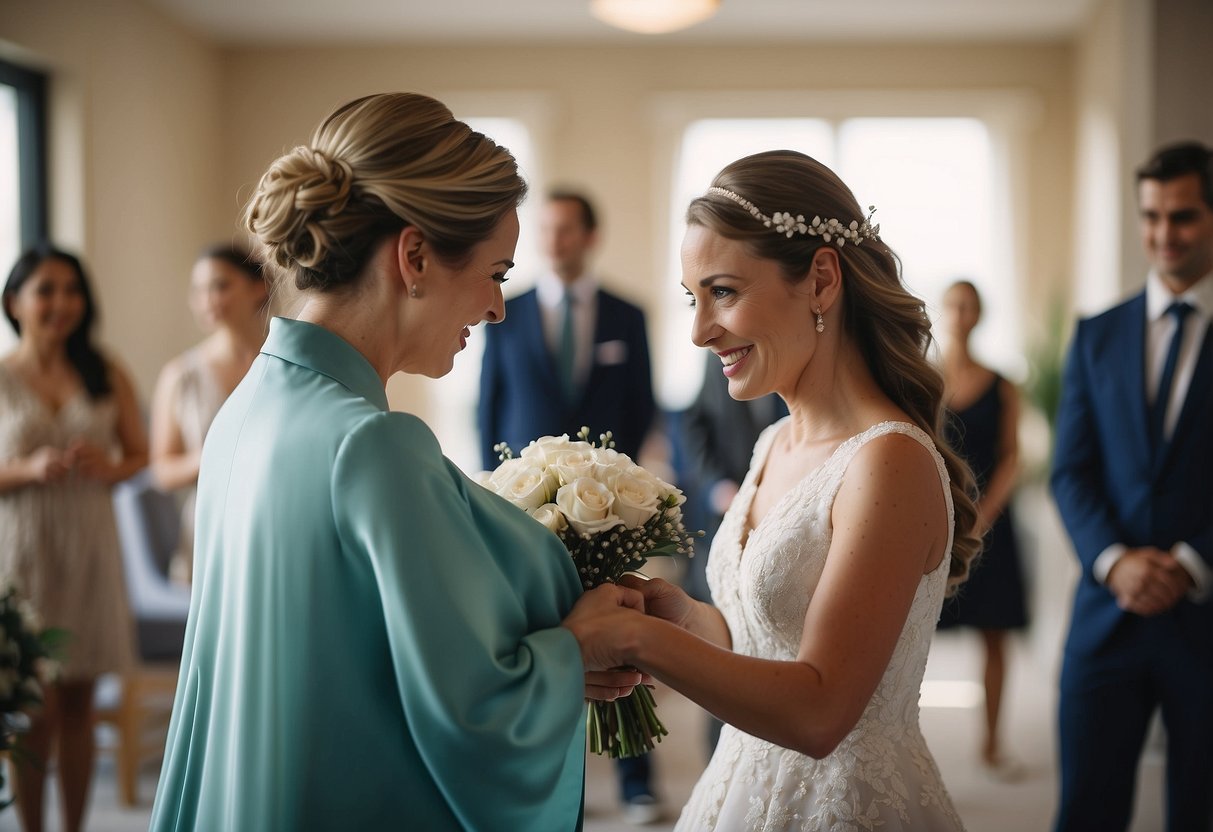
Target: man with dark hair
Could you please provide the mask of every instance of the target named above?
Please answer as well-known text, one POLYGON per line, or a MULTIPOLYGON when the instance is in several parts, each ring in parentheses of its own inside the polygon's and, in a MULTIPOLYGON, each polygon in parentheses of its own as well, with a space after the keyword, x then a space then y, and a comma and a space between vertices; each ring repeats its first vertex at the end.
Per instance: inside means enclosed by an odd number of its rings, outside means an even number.
POLYGON ((1130 821, 1138 762, 1153 714, 1160 709, 1167 733, 1167 832, 1210 831, 1213 783, 1213 339, 1208 332, 1213 310, 1213 151, 1197 142, 1163 147, 1137 173, 1142 241, 1152 266, 1144 291, 1104 313, 1078 323, 1065 373, 1052 476, 1053 492, 1082 567, 1065 651, 1060 686, 1061 796, 1057 832, 1126 830, 1130 821))
MULTIPOLYGON (((636 459, 656 415, 645 318, 641 309, 602 289, 587 265, 598 238, 598 221, 591 201, 579 192, 558 189, 548 196, 541 218, 541 243, 552 269, 539 277, 536 288, 506 302, 506 319, 487 329, 478 415, 483 464, 489 470, 499 463, 493 445, 504 440, 517 455, 530 441, 544 435, 576 434, 584 425, 590 427, 594 437, 611 430, 617 450, 636 459)), ((651 789, 648 756, 618 761, 625 815, 635 823, 653 823, 661 816, 651 789)))

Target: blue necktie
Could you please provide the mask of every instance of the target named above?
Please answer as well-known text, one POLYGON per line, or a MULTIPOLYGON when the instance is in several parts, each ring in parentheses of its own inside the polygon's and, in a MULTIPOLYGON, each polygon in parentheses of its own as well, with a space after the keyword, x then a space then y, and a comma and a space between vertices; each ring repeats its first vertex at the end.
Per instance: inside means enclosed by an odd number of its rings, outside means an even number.
POLYGON ((1157 391, 1150 413, 1150 424, 1151 438, 1155 448, 1160 448, 1164 442, 1164 431, 1165 419, 1184 332, 1184 328, 1188 313, 1193 311, 1193 307, 1185 302, 1175 302, 1166 310, 1166 314, 1174 318, 1176 322, 1175 330, 1169 345, 1157 391))
POLYGON ((566 399, 571 402, 574 398, 576 391, 574 372, 576 349, 573 312, 573 296, 571 291, 566 289, 562 303, 563 309, 563 320, 557 362, 560 380, 566 399))

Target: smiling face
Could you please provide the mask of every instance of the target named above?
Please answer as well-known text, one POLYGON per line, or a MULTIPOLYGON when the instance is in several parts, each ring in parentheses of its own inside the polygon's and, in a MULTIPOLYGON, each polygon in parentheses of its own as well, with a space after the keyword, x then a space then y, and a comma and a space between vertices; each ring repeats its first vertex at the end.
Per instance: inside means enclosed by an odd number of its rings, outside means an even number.
POLYGON ((200 326, 207 331, 224 326, 241 327, 251 319, 259 316, 266 300, 267 290, 263 281, 253 278, 235 266, 219 258, 209 257, 199 260, 191 271, 190 304, 200 326))
POLYGON ((797 388, 821 339, 814 330, 814 280, 790 282, 777 262, 752 256, 741 242, 726 238, 703 226, 689 225, 681 249, 683 285, 691 296, 696 314, 691 338, 696 345, 712 350, 722 361, 722 371, 728 379, 729 393, 736 400, 750 400, 776 391, 786 398, 797 388))
POLYGON ((1213 269, 1213 209, 1202 198, 1200 176, 1192 172, 1169 180, 1143 179, 1139 185, 1140 228, 1145 251, 1153 267, 1173 291, 1181 293, 1213 269))
POLYGON ((35 342, 64 344, 82 323, 86 312, 86 300, 79 276, 68 262, 53 257, 44 260, 21 285, 18 291, 7 296, 8 311, 19 325, 22 339, 30 339, 35 342))
POLYGON ((502 286, 511 267, 519 233, 517 211, 510 210, 498 224, 491 235, 473 248, 465 265, 455 269, 432 257, 426 271, 415 307, 417 314, 411 326, 410 345, 403 371, 437 378, 445 375, 452 369, 455 355, 464 348, 472 327, 484 321, 494 323, 503 320, 505 315, 502 286))

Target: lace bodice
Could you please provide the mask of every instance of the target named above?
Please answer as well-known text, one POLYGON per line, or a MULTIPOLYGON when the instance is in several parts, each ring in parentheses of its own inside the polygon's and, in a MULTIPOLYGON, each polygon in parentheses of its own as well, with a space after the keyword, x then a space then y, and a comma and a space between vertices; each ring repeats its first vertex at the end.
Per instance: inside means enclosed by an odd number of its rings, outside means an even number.
MULTIPOLYGON (((726 726, 716 752, 680 820, 677 830, 950 830, 962 828, 919 730, 919 694, 931 639, 945 593, 950 555, 922 578, 889 665, 856 727, 829 756, 819 760, 765 742, 726 726)), ((823 570, 832 539, 831 511, 849 464, 863 444, 890 433, 903 433, 924 445, 935 459, 947 507, 951 551, 953 512, 948 475, 941 456, 923 431, 907 422, 883 422, 841 443, 829 458, 786 492, 742 543, 759 472, 782 422, 768 428, 758 440, 749 472, 714 541, 707 569, 713 597, 730 628, 735 652, 775 660, 795 660, 800 644, 806 612, 823 570)))

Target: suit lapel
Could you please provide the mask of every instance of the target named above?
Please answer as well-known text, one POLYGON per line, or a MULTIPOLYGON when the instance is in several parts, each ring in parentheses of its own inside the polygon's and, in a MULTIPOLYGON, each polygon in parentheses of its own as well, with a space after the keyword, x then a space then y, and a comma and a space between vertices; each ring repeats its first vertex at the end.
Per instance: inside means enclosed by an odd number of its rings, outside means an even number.
POLYGON ((600 368, 598 360, 598 345, 606 341, 612 340, 612 335, 610 330, 611 316, 607 315, 605 308, 607 302, 603 292, 600 288, 595 295, 595 311, 594 334, 590 348, 589 369, 585 382, 578 392, 578 403, 582 404, 588 394, 598 383, 600 368))
POLYGON ((1139 448, 1145 460, 1151 460, 1154 454, 1149 433, 1148 406, 1146 395, 1145 353, 1146 345, 1145 296, 1144 291, 1133 303, 1124 308, 1128 319, 1124 322, 1124 338, 1121 342, 1127 346, 1125 372, 1119 375, 1122 384, 1128 387, 1120 401, 1131 402, 1128 415, 1132 422, 1132 432, 1137 438, 1139 448))
POLYGON ((1171 439, 1163 447, 1154 467, 1156 478, 1171 456, 1172 448, 1184 445, 1187 433, 1196 428, 1195 421, 1205 402, 1213 390, 1213 330, 1207 327, 1203 339, 1200 353, 1171 439))

